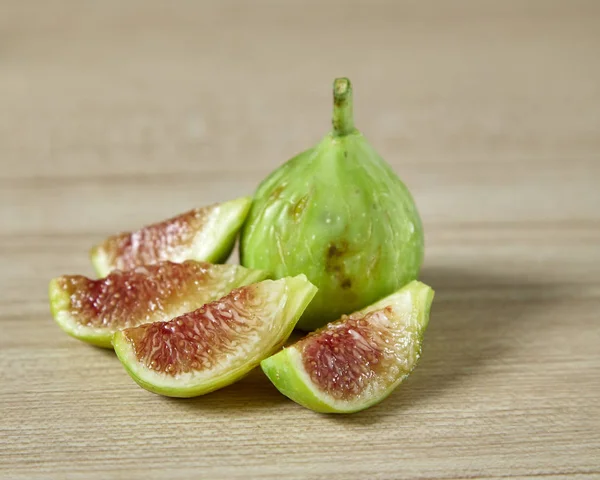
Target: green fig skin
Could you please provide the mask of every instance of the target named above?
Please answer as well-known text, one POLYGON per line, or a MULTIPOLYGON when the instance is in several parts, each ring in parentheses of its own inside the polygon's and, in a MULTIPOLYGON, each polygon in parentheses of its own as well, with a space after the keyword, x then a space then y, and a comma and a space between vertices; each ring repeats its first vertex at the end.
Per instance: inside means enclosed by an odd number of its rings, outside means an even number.
POLYGON ((299 329, 308 331, 316 329, 348 312, 356 311, 395 291, 418 276, 424 253, 424 239, 421 221, 411 194, 389 165, 380 157, 359 131, 354 128, 352 118, 351 89, 348 79, 337 79, 334 85, 334 129, 314 148, 297 155, 267 177, 257 189, 249 215, 241 233, 240 258, 242 265, 250 268, 267 270, 276 278, 304 274, 320 289, 297 325, 299 329), (340 101, 339 82, 347 82, 345 93, 340 101))

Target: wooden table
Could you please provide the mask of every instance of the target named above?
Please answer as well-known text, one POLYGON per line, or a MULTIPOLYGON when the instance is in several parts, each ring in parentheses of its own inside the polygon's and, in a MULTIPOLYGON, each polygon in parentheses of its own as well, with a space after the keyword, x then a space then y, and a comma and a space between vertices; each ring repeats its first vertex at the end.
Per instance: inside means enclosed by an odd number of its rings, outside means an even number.
POLYGON ((4 0, 0 12, 0 478, 286 478, 370 479, 415 478, 600 478, 600 3, 594 1, 372 2, 363 1, 245 2, 76 2, 4 0), (417 200, 426 230, 426 263, 421 277, 438 291, 422 360, 414 375, 383 404, 354 416, 323 416, 304 409, 281 396, 258 370, 236 385, 204 397, 182 401, 152 395, 132 382, 113 353, 89 347, 64 335, 50 317, 46 294, 48 280, 63 273, 91 274, 87 249, 108 234, 141 225, 196 206, 249 194, 266 174, 295 153, 314 144, 329 128, 331 80, 342 74, 354 80, 356 124, 408 184, 417 200))

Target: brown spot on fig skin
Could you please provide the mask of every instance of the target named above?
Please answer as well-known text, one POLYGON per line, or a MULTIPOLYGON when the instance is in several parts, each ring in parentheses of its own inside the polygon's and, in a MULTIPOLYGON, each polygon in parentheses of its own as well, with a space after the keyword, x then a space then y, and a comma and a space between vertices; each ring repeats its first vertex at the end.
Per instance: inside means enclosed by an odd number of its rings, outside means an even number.
POLYGON ((349 247, 348 242, 344 239, 337 242, 330 242, 327 252, 327 256, 328 260, 338 259, 348 253, 349 247))
POLYGON ((284 184, 280 184, 273 190, 269 196, 270 198, 274 200, 279 198, 281 195, 282 191, 283 191, 285 186, 284 184))
POLYGON ((303 214, 308 203, 308 195, 304 195, 295 203, 290 206, 289 213, 295 222, 298 222, 303 214))
POLYGON ((350 248, 348 243, 344 238, 336 242, 331 242, 327 248, 325 258, 325 267, 326 271, 336 277, 337 280, 341 287, 346 290, 351 288, 352 284, 352 279, 345 273, 344 258, 348 256, 350 248))

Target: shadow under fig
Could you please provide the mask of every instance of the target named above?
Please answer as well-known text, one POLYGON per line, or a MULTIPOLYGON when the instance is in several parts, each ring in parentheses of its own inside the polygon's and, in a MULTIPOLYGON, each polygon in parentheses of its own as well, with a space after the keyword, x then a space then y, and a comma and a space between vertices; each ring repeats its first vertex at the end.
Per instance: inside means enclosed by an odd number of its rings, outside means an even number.
POLYGON ((526 338, 531 333, 529 318, 532 314, 550 310, 559 300, 554 285, 491 274, 430 266, 423 269, 420 279, 434 288, 436 293, 431 312, 430 321, 424 340, 422 357, 414 372, 385 400, 377 406, 354 415, 345 416, 339 415, 331 417, 334 421, 369 424, 410 406, 442 397, 454 388, 460 388, 461 382, 483 373, 487 365, 509 355, 515 348, 523 348, 516 339, 526 338))
MULTIPOLYGON (((508 356, 536 333, 529 321, 531 315, 547 311, 560 301, 555 285, 541 281, 518 279, 514 277, 476 271, 425 266, 419 279, 435 288, 436 293, 424 342, 422 358, 414 372, 383 402, 367 410, 351 415, 323 415, 332 421, 360 425, 375 423, 394 413, 448 394, 452 389, 461 388, 461 383, 475 376, 485 374, 486 366, 508 356)), ((299 409, 304 408, 294 404, 275 388, 258 366, 241 380, 227 387, 199 397, 184 399, 161 397, 165 402, 177 402, 179 408, 210 411, 268 409, 288 403, 299 409)), ((303 336, 303 332, 295 332, 287 343, 292 343, 303 336)), ((114 357, 114 351, 99 349, 104 355, 114 357)))
MULTIPOLYGON (((213 412, 234 409, 268 409, 289 401, 285 396, 281 395, 258 366, 240 380, 230 385, 215 391, 197 397, 185 398, 168 397, 148 392, 143 392, 154 400, 176 403, 181 409, 209 410, 213 412)), ((113 349, 107 349, 90 345, 85 347, 93 349, 100 356, 111 359, 118 366, 119 360, 113 349)), ((301 338, 302 334, 293 332, 290 342, 301 338)), ((124 376, 129 377, 124 368, 119 371, 124 376)))
POLYGON ((245 377, 231 385, 210 393, 197 397, 184 399, 164 397, 164 401, 177 402, 178 406, 183 409, 206 410, 211 412, 229 410, 241 411, 271 409, 290 400, 280 394, 258 366, 245 377))
MULTIPOLYGON (((228 386, 210 393, 197 397, 186 399, 171 398, 165 397, 169 401, 180 402, 183 408, 219 410, 240 409, 270 409, 274 407, 291 401, 279 392, 262 371, 259 365, 242 379, 228 386)), ((303 337, 306 333, 294 331, 286 343, 288 346, 303 337)))

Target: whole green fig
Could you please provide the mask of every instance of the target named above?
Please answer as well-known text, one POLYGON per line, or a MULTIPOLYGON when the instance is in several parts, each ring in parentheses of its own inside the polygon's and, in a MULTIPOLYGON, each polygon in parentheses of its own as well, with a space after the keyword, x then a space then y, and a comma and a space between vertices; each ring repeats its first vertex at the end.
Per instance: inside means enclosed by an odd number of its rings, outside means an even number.
POLYGON ((318 145, 294 157, 267 177, 257 189, 251 209, 241 235, 240 250, 241 264, 249 268, 267 270, 277 278, 304 274, 320 289, 296 326, 303 330, 312 330, 347 313, 358 310, 390 294, 417 277, 423 258, 424 243, 422 225, 413 200, 408 190, 392 169, 376 152, 354 126, 351 82, 344 77, 333 81, 333 129, 318 145))

